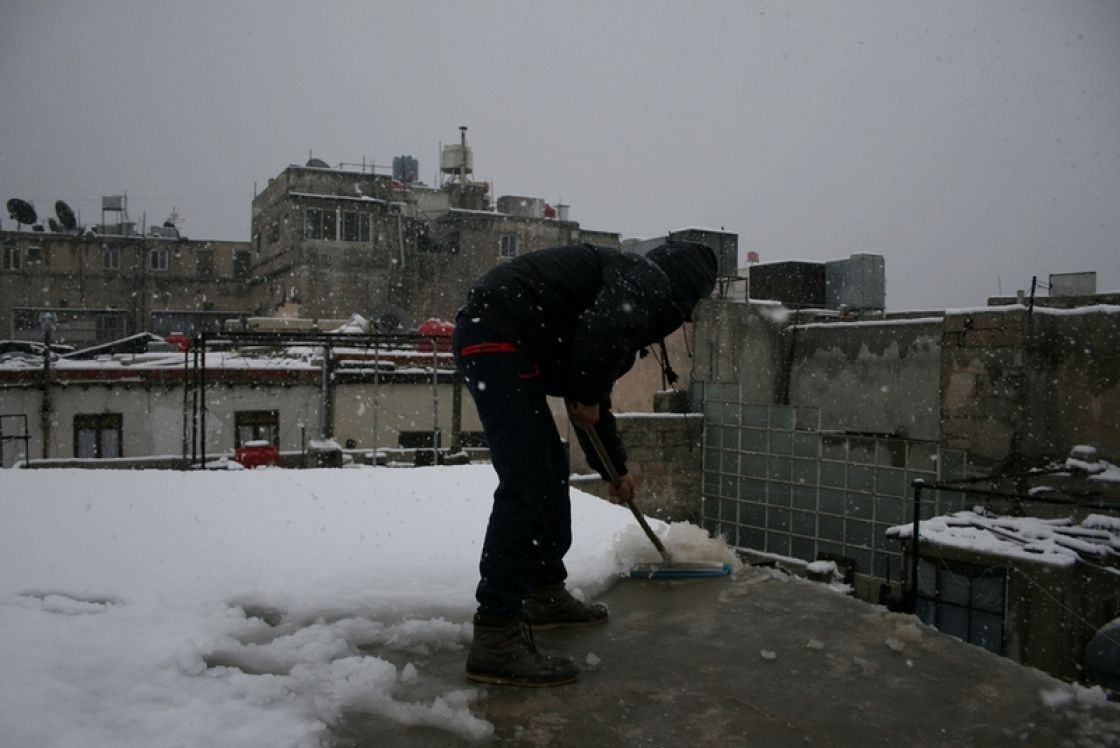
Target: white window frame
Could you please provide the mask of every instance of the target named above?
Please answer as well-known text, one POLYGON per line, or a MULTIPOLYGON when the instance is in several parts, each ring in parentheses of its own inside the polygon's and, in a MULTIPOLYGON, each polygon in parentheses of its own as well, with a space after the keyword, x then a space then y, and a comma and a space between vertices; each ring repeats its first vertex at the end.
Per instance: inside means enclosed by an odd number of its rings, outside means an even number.
POLYGON ((120 269, 121 252, 119 247, 113 246, 104 246, 101 251, 102 253, 102 266, 104 270, 116 271, 120 269))
POLYGON ((515 234, 502 234, 499 239, 499 259, 511 259, 517 257, 518 253, 518 236, 515 234))
POLYGON ((159 272, 164 272, 168 270, 169 262, 169 253, 167 249, 163 248, 154 248, 149 251, 149 267, 152 271, 159 272))
POLYGON ((13 270, 19 270, 22 266, 20 247, 14 244, 12 245, 5 245, 3 249, 2 270, 8 271, 13 270))
POLYGON ((357 211, 342 211, 342 229, 341 234, 342 240, 348 242, 369 243, 371 236, 371 219, 369 213, 357 211), (353 219, 353 226, 348 226, 348 220, 353 219), (353 233, 347 230, 353 228, 353 233))

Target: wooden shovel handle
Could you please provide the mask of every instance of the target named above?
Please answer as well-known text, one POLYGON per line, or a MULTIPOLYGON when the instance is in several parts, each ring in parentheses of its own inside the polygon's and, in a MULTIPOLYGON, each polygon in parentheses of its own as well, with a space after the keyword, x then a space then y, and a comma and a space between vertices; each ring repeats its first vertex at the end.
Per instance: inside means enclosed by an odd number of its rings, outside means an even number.
MULTIPOLYGON (((621 480, 616 468, 606 450, 599 436, 593 427, 583 427, 597 454, 604 466, 610 478, 612 484, 617 488, 620 484, 621 480)), ((652 530, 643 514, 638 509, 631 498, 621 499, 630 510, 646 535, 667 564, 672 562, 671 556, 660 540, 652 530)))

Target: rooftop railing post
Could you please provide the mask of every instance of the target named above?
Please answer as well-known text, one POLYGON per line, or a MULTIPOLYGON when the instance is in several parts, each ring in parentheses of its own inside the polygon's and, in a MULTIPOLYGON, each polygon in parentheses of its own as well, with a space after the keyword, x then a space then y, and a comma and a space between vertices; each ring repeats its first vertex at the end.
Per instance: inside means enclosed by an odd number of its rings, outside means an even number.
POLYGON ((911 552, 910 587, 908 593, 907 600, 910 613, 916 615, 917 610, 919 563, 920 524, 921 516, 921 497, 925 482, 921 479, 916 479, 911 483, 914 490, 912 537, 911 552))

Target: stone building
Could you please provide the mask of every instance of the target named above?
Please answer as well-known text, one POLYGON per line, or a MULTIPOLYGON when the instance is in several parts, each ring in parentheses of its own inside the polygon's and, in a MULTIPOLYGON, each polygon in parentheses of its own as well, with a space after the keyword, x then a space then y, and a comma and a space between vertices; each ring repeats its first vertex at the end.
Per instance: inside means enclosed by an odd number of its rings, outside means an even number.
POLYGON ((42 341, 46 323, 52 324, 54 342, 79 347, 102 343, 144 331, 165 335, 178 331, 188 333, 227 318, 236 318, 249 313, 246 298, 250 279, 251 251, 248 242, 201 241, 151 234, 44 231, 1 231, 0 236, 3 258, 0 270, 0 338, 42 341))
POLYGON ((173 226, 153 227, 146 235, 126 221, 87 229, 51 219, 49 230, 38 224, 25 230, 0 231, 0 338, 42 341, 46 325, 53 327, 53 342, 82 347, 146 331, 162 335, 218 329, 248 317, 346 319, 358 312, 382 331, 413 330, 427 318, 451 319, 473 281, 501 260, 548 246, 585 242, 620 247, 619 233, 587 230, 568 218, 567 206, 549 207, 541 198, 500 197, 495 210, 488 183, 470 179, 470 149, 464 144, 445 148, 445 155, 467 154, 465 166, 445 158, 446 184, 431 188, 415 180, 419 165, 409 156, 393 176, 343 164, 335 169, 318 159, 287 167, 253 198, 250 242, 194 241, 181 237, 173 226))
POLYGON ((439 189, 370 172, 334 169, 314 159, 305 166, 290 165, 253 200, 252 239, 254 258, 250 299, 257 314, 319 318, 362 314, 382 330, 413 329, 429 317, 451 319, 473 281, 503 259, 554 245, 588 242, 618 247, 621 239, 617 233, 584 230, 577 222, 518 208, 529 199, 498 200, 510 213, 492 209, 488 184, 483 182, 451 183, 439 189))

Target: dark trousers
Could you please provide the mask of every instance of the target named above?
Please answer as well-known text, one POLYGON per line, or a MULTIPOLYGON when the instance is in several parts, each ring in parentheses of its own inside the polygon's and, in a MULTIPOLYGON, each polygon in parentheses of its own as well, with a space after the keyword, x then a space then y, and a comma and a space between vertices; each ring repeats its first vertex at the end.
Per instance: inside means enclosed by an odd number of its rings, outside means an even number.
POLYGON ((483 545, 480 563, 480 581, 476 591, 479 614, 520 618, 523 601, 533 587, 562 583, 568 575, 562 559, 571 545, 571 527, 568 459, 547 403, 544 386, 536 363, 513 345, 477 323, 462 319, 456 327, 453 342, 457 366, 476 404, 499 481, 483 545))

